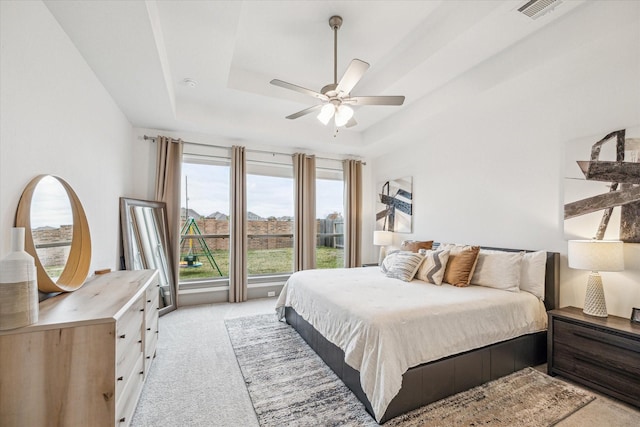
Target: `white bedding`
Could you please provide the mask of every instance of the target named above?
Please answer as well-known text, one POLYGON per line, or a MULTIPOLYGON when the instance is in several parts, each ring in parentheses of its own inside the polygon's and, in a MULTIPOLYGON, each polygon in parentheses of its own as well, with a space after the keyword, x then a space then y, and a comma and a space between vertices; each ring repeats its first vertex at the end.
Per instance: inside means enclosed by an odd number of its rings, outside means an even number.
POLYGON ((387 277, 376 267, 361 268, 299 271, 293 274, 285 285, 276 305, 279 317, 283 318, 285 306, 290 306, 326 338, 344 351, 346 363, 359 371, 361 384, 373 408, 376 420, 380 421, 388 405, 401 388, 402 376, 410 367, 526 334, 546 330, 547 318, 544 305, 538 298, 527 292, 513 292, 478 286, 460 288, 445 284, 438 286, 419 281, 405 282, 387 277))

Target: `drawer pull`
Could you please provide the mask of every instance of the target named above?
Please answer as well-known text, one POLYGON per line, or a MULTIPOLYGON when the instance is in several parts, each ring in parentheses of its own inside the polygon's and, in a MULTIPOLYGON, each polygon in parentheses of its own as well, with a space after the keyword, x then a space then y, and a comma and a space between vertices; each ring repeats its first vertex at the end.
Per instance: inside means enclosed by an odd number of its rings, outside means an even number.
POLYGON ((126 334, 121 334, 123 335, 119 335, 120 340, 121 339, 124 339, 126 336, 126 334))
POLYGON ((142 312, 144 312, 145 311, 143 307, 142 309, 139 310, 142 312))
POLYGON ((122 381, 123 380, 123 376, 121 376, 117 378, 117 381, 122 381))
POLYGON ((142 375, 144 374, 144 371, 140 371, 139 374, 142 375))
POLYGON ((147 331, 151 331, 151 328, 146 328, 147 331))
POLYGON ((150 359, 152 357, 150 356, 146 356, 146 359, 150 359))
POLYGON ((150 299, 146 301, 148 302, 146 303, 151 303, 151 299, 150 299))
POLYGON ((626 347, 605 339, 594 336, 580 332, 574 332, 574 335, 589 340, 601 343, 607 345, 623 349, 624 350, 628 350, 630 349, 626 347))
POLYGON ((142 343, 142 339, 141 338, 138 342, 138 343, 142 343))
POLYGON ((120 424, 121 423, 125 422, 125 419, 127 418, 123 417, 119 419, 120 424))

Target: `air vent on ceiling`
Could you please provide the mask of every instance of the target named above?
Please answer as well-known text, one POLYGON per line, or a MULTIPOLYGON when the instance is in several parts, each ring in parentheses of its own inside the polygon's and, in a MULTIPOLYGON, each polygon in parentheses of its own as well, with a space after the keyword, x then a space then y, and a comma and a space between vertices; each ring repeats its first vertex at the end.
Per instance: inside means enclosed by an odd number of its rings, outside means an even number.
POLYGON ((525 4, 517 10, 532 19, 536 19, 552 10, 562 2, 561 0, 530 0, 525 4))

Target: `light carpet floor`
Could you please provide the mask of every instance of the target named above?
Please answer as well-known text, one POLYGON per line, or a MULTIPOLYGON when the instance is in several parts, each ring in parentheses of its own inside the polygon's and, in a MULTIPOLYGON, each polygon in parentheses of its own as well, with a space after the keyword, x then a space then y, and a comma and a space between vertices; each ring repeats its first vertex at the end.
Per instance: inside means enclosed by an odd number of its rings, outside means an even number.
MULTIPOLYGON (((157 354, 150 371, 131 425, 136 426, 170 426, 255 427, 259 426, 253 407, 224 324, 225 319, 241 317, 274 312, 275 298, 248 301, 240 304, 219 304, 195 306, 181 308, 160 318, 160 331, 157 354)), ((632 407, 600 395, 597 399, 559 423, 558 427, 572 427, 637 426, 640 412, 632 407)))

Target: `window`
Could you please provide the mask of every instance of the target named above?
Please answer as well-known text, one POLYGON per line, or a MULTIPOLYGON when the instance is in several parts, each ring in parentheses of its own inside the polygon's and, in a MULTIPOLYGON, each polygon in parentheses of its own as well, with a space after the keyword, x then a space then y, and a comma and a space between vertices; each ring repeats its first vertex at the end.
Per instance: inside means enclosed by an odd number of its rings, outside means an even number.
POLYGON ((293 239, 294 217, 294 193, 293 170, 291 165, 270 164, 263 162, 253 162, 247 161, 247 233, 248 237, 247 266, 249 276, 261 276, 277 274, 290 274, 293 270, 293 239))
POLYGON ((335 268, 344 267, 344 187, 342 170, 317 168, 316 175, 316 207, 317 229, 316 268, 335 268))
POLYGON ((210 279, 229 278, 229 210, 230 166, 228 161, 211 159, 206 161, 185 158, 182 165, 181 221, 180 260, 179 282, 210 279))

